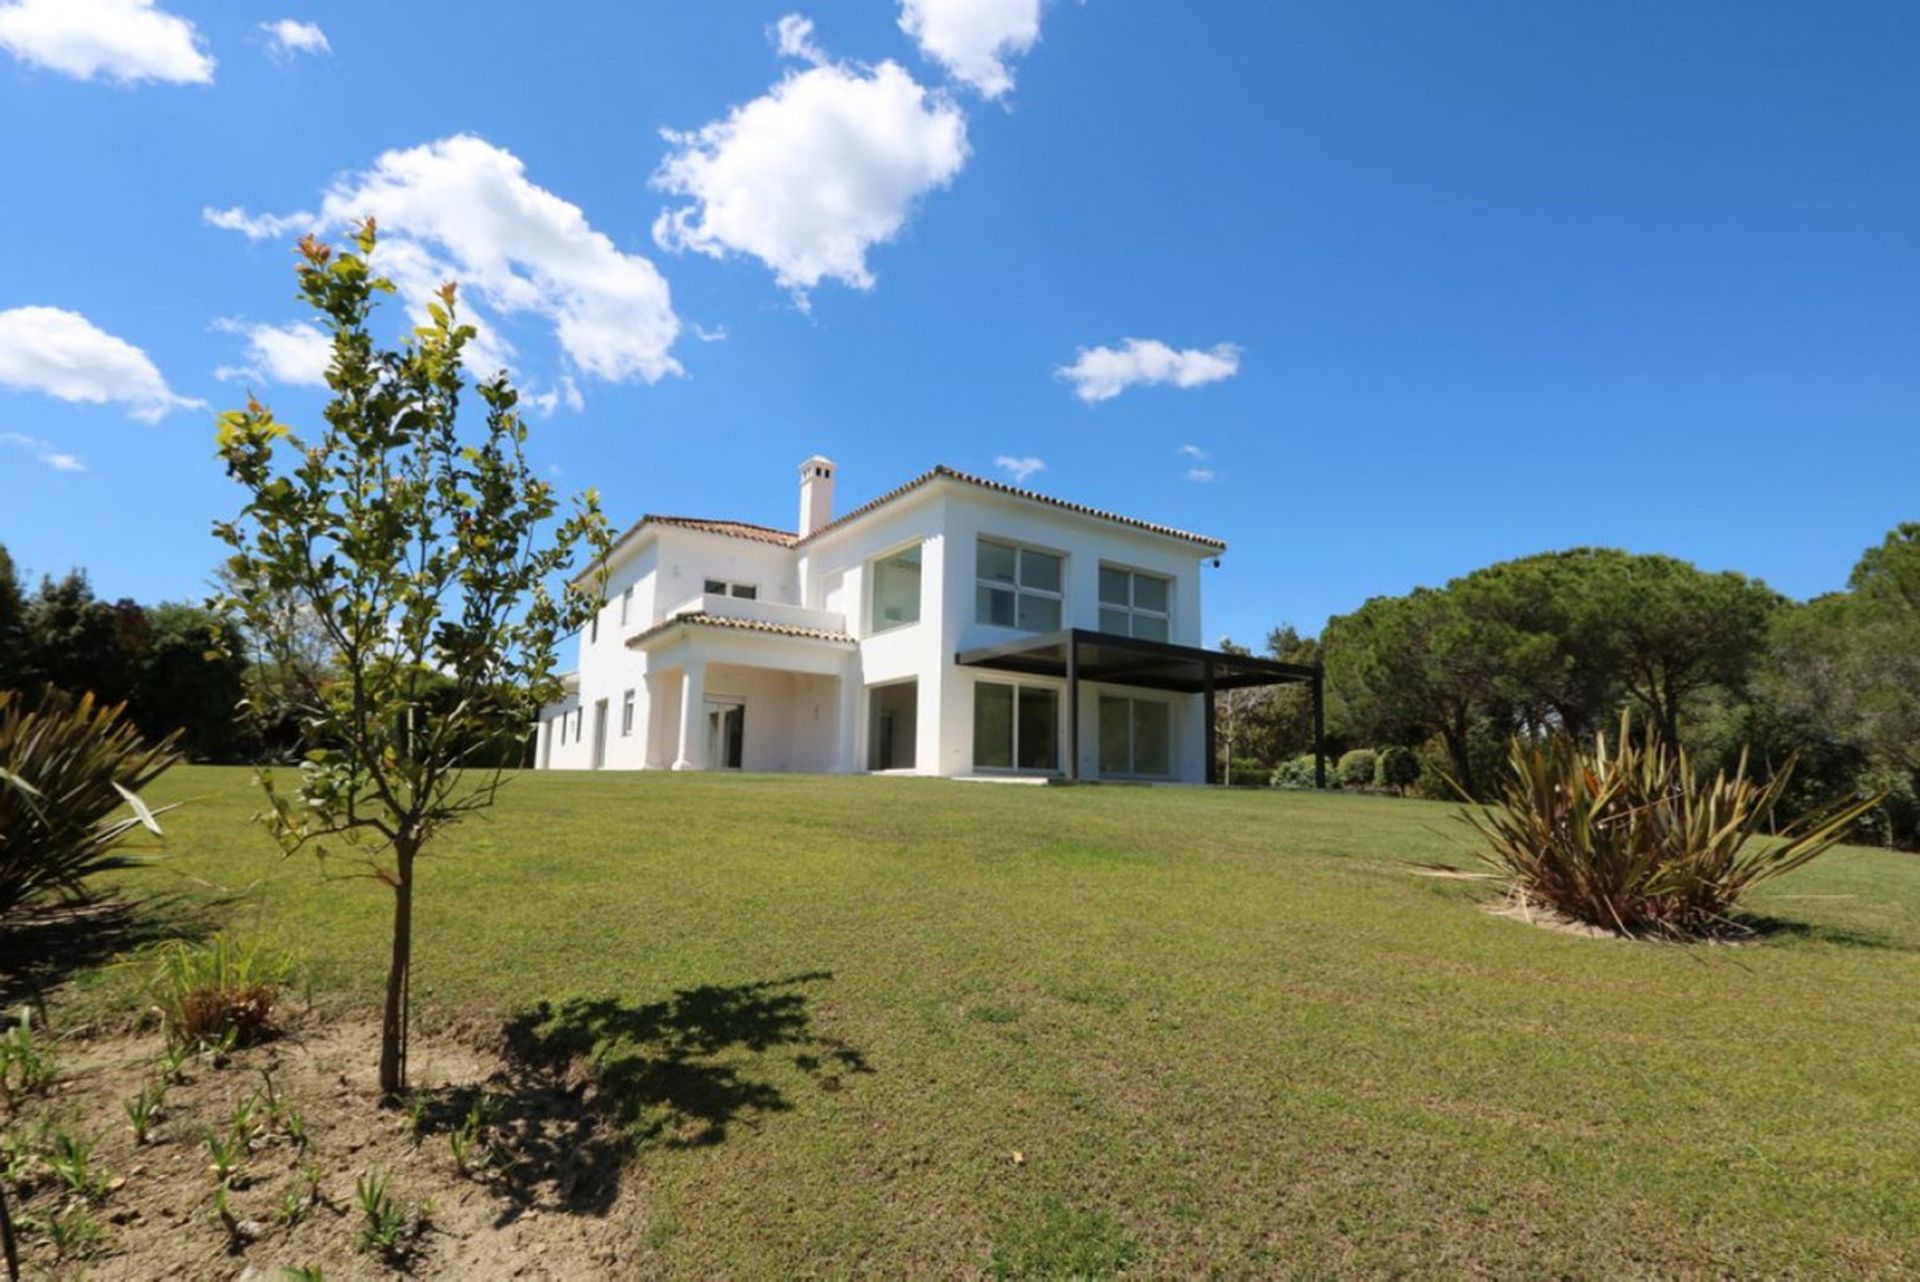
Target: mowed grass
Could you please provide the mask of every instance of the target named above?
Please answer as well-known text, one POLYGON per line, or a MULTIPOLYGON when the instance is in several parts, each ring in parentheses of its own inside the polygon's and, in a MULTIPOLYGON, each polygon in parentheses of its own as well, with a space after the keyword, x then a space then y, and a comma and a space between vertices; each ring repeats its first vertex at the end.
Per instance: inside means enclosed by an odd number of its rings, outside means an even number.
MULTIPOLYGON (((415 1007, 429 1021, 502 1019, 539 1001, 589 996, 637 1008, 685 990, 789 980, 811 1039, 725 1037, 702 1049, 729 1090, 703 1101, 722 1116, 700 1144, 644 1143, 623 1178, 650 1266, 682 1274, 1612 1274, 1920 1272, 1920 858, 1846 848, 1780 883, 1753 906, 1792 925, 1749 947, 1685 948, 1570 937, 1484 913, 1485 887, 1412 875, 1414 863, 1468 864, 1466 835, 1444 806, 1380 798, 1140 788, 1039 789, 930 780, 637 775, 533 775, 514 781, 492 817, 453 832, 425 864, 417 922, 415 1007), (869 1071, 828 1072, 813 1061, 828 1044, 851 1048, 869 1071)), ((133 880, 139 889, 246 892, 219 911, 240 928, 268 932, 310 957, 321 988, 375 1011, 388 929, 388 892, 371 881, 327 881, 311 858, 282 859, 248 817, 259 805, 245 770, 178 769, 154 800, 198 799, 168 818, 171 854, 133 880)))

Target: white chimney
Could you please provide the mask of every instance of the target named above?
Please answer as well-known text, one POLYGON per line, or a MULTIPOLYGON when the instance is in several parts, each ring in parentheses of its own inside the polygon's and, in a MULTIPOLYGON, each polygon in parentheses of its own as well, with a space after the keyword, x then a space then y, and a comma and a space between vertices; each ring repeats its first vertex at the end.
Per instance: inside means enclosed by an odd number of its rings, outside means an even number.
POLYGON ((805 538, 832 522, 835 464, 827 458, 816 455, 807 459, 800 467, 800 506, 798 528, 798 537, 805 538))

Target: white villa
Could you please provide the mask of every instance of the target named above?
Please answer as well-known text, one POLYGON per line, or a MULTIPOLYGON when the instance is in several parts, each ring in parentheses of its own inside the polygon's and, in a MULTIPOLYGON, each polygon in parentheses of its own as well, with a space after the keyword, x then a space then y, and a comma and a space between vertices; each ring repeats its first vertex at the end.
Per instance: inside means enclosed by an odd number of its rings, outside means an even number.
POLYGON ((1249 686, 1306 681, 1320 698, 1319 670, 1200 648, 1202 567, 1226 550, 1221 541, 938 467, 839 517, 834 514, 835 464, 816 455, 801 465, 798 529, 791 532, 730 520, 643 515, 582 578, 599 580, 606 602, 580 638, 579 667, 565 677, 567 699, 546 709, 537 728, 536 762, 543 769, 733 770, 1211 782, 1216 693, 1249 686))

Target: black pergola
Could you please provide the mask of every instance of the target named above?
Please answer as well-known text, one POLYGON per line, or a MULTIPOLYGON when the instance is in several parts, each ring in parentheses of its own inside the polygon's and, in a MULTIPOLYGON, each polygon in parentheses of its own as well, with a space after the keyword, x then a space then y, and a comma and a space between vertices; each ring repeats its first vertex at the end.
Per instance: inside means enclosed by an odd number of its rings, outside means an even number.
POLYGON ((1207 747, 1206 782, 1218 783, 1215 702, 1217 692, 1282 684, 1309 684, 1312 695, 1316 787, 1325 788, 1323 674, 1319 665, 1305 665, 1080 629, 1069 629, 957 653, 955 660, 961 665, 1064 679, 1067 685, 1069 741, 1068 778, 1079 779, 1079 706, 1081 681, 1203 695, 1207 747))

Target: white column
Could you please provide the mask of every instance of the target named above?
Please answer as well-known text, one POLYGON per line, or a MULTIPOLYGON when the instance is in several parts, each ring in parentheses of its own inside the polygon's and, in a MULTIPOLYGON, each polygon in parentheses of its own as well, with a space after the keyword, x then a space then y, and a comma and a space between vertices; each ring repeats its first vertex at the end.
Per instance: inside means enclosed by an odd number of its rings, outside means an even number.
POLYGON ((705 661, 689 659, 682 668, 680 720, 677 755, 671 767, 676 770, 705 770, 705 724, 704 701, 705 661))
POLYGON ((663 709, 661 694, 662 681, 653 671, 642 673, 642 687, 644 691, 644 702, 639 711, 639 733, 641 737, 642 765, 644 769, 664 769, 668 763, 661 749, 665 732, 658 722, 663 709))
POLYGON ((858 773, 864 769, 865 763, 856 757, 862 688, 858 673, 851 668, 838 678, 837 699, 837 715, 835 731, 836 750, 834 763, 830 769, 835 773, 858 773))

